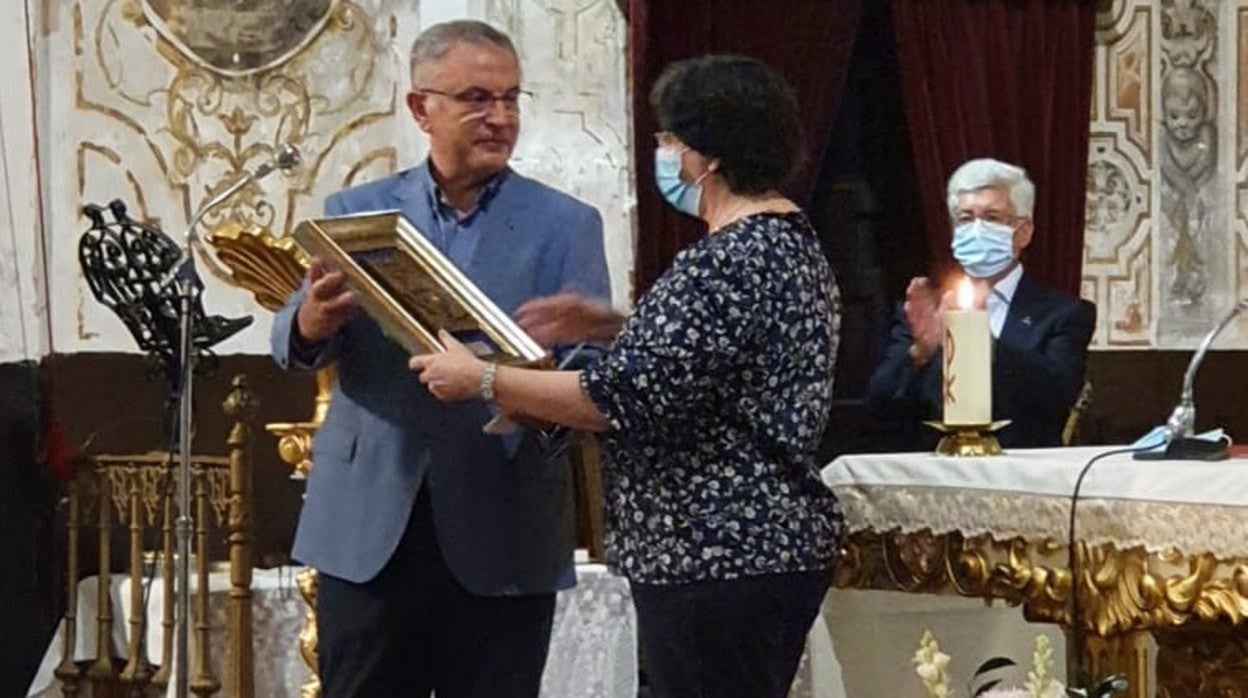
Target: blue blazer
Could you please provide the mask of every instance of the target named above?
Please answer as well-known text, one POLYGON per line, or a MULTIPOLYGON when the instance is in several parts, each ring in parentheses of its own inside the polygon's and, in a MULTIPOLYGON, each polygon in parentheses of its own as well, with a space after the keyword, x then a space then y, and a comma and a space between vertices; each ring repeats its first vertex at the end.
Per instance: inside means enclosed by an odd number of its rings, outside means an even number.
MULTIPOLYGON (((1062 428, 1084 382, 1087 347, 1095 327, 1096 310, 1093 304, 1033 281, 1025 272, 1013 296, 1000 336, 994 344, 992 372, 993 418, 1013 420, 997 435, 1003 447, 1022 448, 1060 446, 1062 428)), ((909 447, 925 448, 935 441, 935 432, 919 422, 942 418, 940 351, 922 367, 914 368, 907 352, 913 340, 902 309, 898 304, 884 355, 870 380, 869 393, 875 414, 896 421, 898 430, 909 435, 909 447)))
MULTIPOLYGON (((508 442, 480 431, 492 414, 481 399, 442 405, 407 367, 408 353, 383 335, 377 323, 362 314, 349 322, 335 337, 310 352, 292 343, 293 321, 306 287, 293 295, 275 317, 271 335, 273 357, 283 368, 310 369, 338 361, 338 378, 328 416, 312 442, 313 463, 293 550, 294 558, 320 571, 358 584, 370 580, 382 570, 399 544, 420 487, 428 487, 437 534, 447 566, 463 586, 477 595, 521 595, 550 592, 573 585, 574 525, 569 466, 565 458, 544 458, 534 437, 522 436, 508 442)), ((511 313, 528 300, 570 289, 609 301, 609 283, 603 250, 601 218, 596 210, 558 191, 509 170, 482 204, 471 226, 476 241, 456 263, 504 312, 511 313)), ((327 215, 398 209, 421 231, 440 230, 436 214, 436 192, 426 164, 328 197, 325 208, 327 215)))

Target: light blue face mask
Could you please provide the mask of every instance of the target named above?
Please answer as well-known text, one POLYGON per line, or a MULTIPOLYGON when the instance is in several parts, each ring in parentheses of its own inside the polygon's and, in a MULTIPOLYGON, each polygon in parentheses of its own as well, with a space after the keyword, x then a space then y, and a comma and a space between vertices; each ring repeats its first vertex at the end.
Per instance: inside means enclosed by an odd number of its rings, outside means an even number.
POLYGON ((678 210, 694 217, 699 216, 699 206, 702 190, 699 183, 688 183, 680 178, 682 151, 660 146, 655 151, 655 176, 658 189, 666 201, 678 210))
POLYGON ((1013 239, 1014 229, 1004 224, 977 219, 956 226, 951 247, 954 258, 967 274, 974 278, 987 278, 995 276, 1010 266, 1014 259, 1013 239))

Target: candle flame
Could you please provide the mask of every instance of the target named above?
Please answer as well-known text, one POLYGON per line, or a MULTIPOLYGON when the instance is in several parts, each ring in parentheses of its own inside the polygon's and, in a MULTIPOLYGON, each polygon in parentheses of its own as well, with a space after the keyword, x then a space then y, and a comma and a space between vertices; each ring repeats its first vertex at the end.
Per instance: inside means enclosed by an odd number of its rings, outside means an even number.
POLYGON ((968 310, 972 308, 974 304, 974 290, 973 285, 969 278, 964 277, 959 283, 957 289, 957 300, 959 308, 963 310, 968 310))

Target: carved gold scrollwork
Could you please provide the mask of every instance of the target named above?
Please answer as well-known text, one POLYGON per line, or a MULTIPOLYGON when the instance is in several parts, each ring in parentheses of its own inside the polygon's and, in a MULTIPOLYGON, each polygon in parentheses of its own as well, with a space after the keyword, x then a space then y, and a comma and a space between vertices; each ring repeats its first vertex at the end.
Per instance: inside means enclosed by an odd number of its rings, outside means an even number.
POLYGON ((301 698, 319 698, 322 687, 315 669, 318 664, 317 648, 318 640, 315 611, 318 582, 318 575, 315 570, 308 568, 299 573, 296 578, 296 584, 307 606, 307 613, 304 625, 299 634, 299 645, 302 658, 311 671, 308 681, 301 687, 300 694, 301 698))
POLYGON ((307 262, 306 254, 288 237, 274 238, 267 229, 259 228, 245 228, 232 221, 226 221, 209 233, 208 240, 216 250, 218 258, 231 271, 233 283, 251 292, 261 306, 271 311, 278 311, 288 298, 300 285, 307 262))
MULTIPOLYGON (((1081 542, 1077 547, 1077 576, 1081 607, 1079 626, 1089 634, 1084 644, 1083 667, 1098 677, 1122 671, 1129 677, 1131 698, 1151 695, 1148 633, 1158 640, 1156 695, 1165 698, 1248 696, 1248 559, 1221 560, 1210 554, 1185 554, 1175 549, 1151 552, 1141 547, 1121 549, 1109 544, 1089 546, 1081 542)), ((837 587, 955 594, 1021 605, 1028 620, 1072 625, 1070 595, 1076 577, 1071 574, 1066 546, 1054 540, 995 539, 988 534, 966 537, 956 532, 946 533, 861 530, 850 535, 843 544, 835 581, 837 587)))
MULTIPOLYGON (((836 578, 838 588, 865 588, 951 594, 997 600, 1024 606, 1028 619, 1069 624, 1072 577, 1065 545, 1049 538, 1035 543, 1017 538, 999 541, 986 534, 967 538, 957 533, 935 535, 930 532, 855 532, 845 541, 836 578)), ((1248 615, 1248 560, 1220 560, 1208 554, 1186 556, 1175 550, 1150 552, 1138 547, 1120 550, 1110 545, 1087 546, 1080 543, 1077 550, 1083 626, 1101 637, 1141 630, 1167 629, 1198 622, 1240 625, 1248 615)))
POLYGON ((886 535, 883 539, 884 568, 898 589, 910 592, 934 590, 946 582, 944 562, 947 556, 947 538, 933 536, 930 531, 921 531, 907 535, 886 535))

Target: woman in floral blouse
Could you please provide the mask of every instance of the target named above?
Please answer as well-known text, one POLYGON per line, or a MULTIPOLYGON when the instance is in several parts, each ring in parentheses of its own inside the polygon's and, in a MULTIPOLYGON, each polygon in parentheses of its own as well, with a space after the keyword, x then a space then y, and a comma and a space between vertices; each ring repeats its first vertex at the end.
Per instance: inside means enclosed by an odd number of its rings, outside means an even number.
POLYGON ((411 364, 435 396, 448 401, 485 397, 506 412, 602 433, 609 562, 629 579, 638 616, 642 652, 654 697, 786 696, 809 629, 828 587, 843 524, 834 498, 819 478, 815 456, 830 406, 839 312, 836 286, 814 230, 797 205, 779 193, 799 158, 800 132, 796 101, 782 78, 758 60, 733 56, 706 56, 672 64, 656 84, 651 98, 660 124, 655 174, 659 189, 670 204, 707 222, 709 234, 685 249, 625 319, 575 296, 557 296, 522 307, 518 319, 538 340, 553 343, 615 337, 606 355, 583 371, 541 371, 487 365, 445 333, 446 354, 414 356, 411 364))

